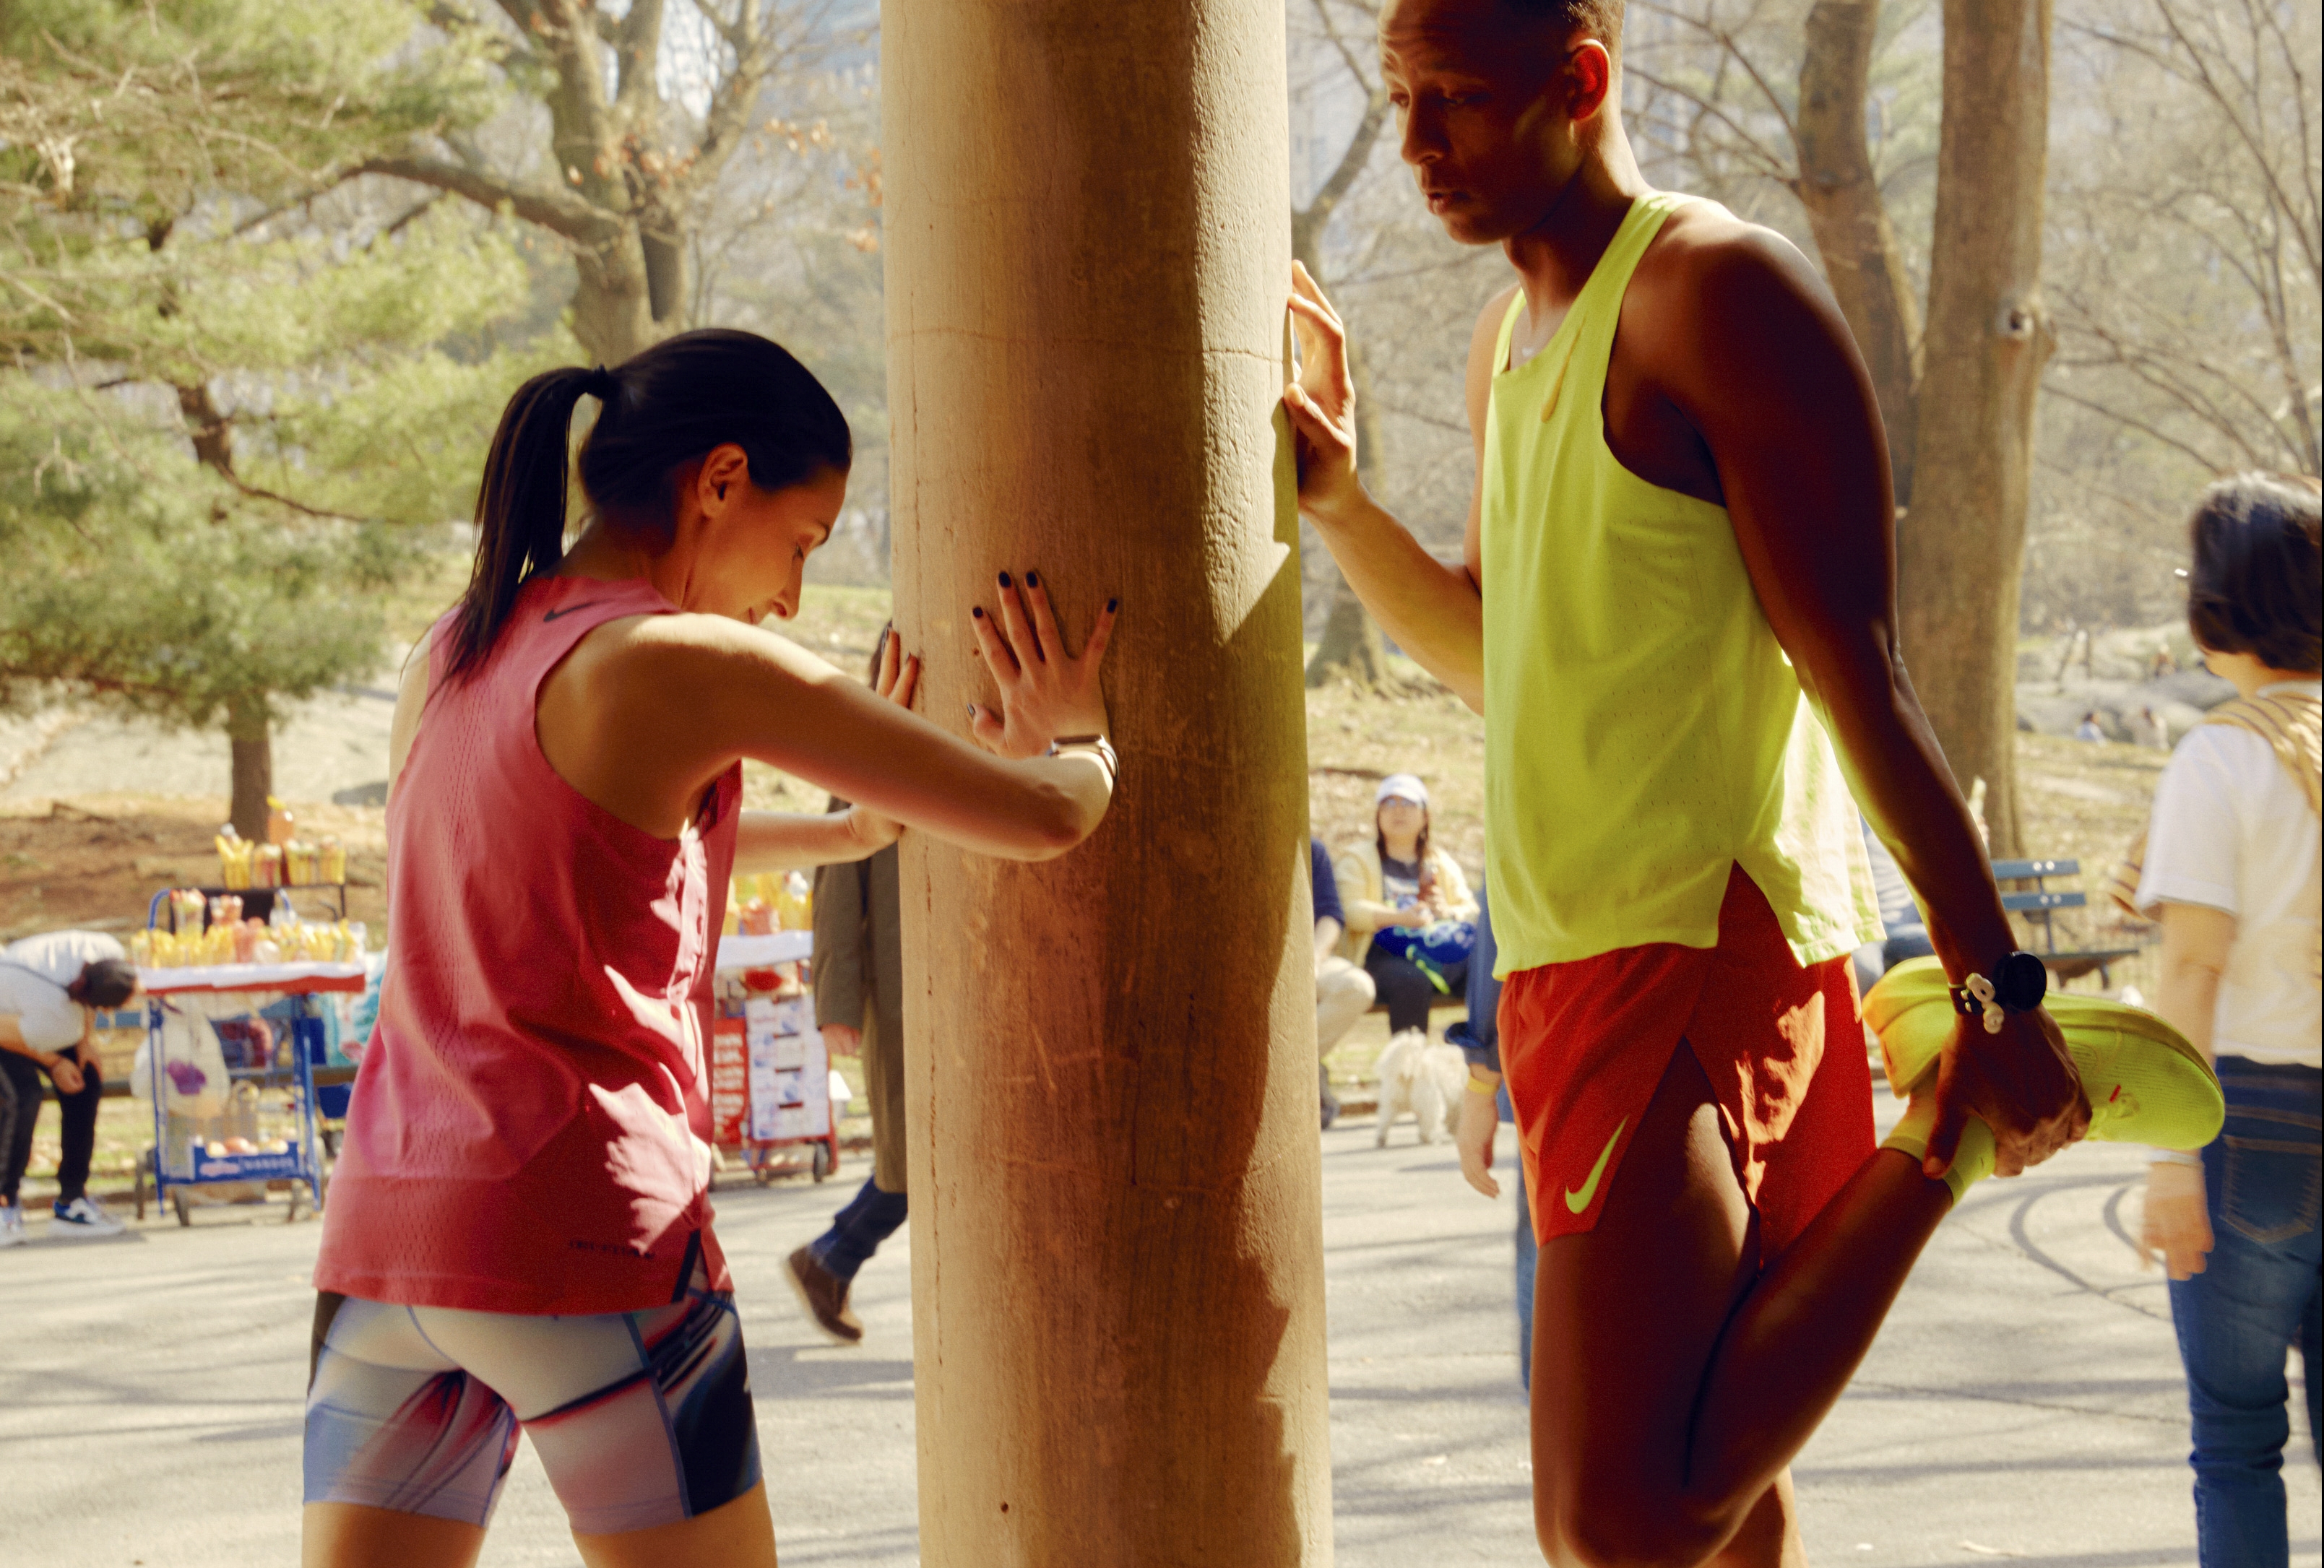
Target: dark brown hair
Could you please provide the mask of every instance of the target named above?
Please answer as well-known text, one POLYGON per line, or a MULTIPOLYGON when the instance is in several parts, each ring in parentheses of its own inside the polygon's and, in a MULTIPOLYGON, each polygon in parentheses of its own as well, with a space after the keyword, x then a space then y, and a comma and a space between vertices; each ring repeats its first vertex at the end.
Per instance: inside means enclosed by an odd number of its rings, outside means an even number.
POLYGON ((2198 645, 2210 651, 2251 654, 2270 669, 2313 674, 2324 669, 2324 641, 2319 634, 2319 598, 2324 596, 2324 558, 2319 558, 2319 502, 2314 481, 2250 473, 2215 484, 2206 491, 2190 522, 2191 565, 2189 574, 2189 627, 2198 645))
POLYGON ((512 397, 492 441, 475 508, 479 536, 472 579, 458 608, 447 673, 465 678, 483 666, 523 586, 562 560, 568 487, 567 456, 572 413, 582 396, 596 397, 604 406, 577 457, 583 493, 596 515, 643 535, 655 549, 667 549, 674 533, 676 472, 721 445, 738 444, 747 456, 751 483, 761 491, 779 491, 852 465, 852 438, 844 414, 821 383, 783 347, 754 333, 719 328, 687 332, 656 344, 611 369, 559 368, 531 377, 512 397))
POLYGON ((116 1009, 125 1004, 137 989, 136 970, 124 960, 106 958, 89 962, 66 989, 70 1001, 98 1009, 116 1009))

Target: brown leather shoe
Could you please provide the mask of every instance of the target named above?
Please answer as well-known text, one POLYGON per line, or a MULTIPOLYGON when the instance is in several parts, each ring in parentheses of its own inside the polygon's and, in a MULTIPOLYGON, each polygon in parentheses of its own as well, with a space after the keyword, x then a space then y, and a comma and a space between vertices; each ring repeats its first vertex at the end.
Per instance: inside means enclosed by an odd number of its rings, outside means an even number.
POLYGON ((839 1343, 860 1344, 863 1333, 862 1323, 847 1309, 850 1283, 829 1272, 804 1245, 788 1256, 785 1274, 805 1309, 825 1333, 839 1343))

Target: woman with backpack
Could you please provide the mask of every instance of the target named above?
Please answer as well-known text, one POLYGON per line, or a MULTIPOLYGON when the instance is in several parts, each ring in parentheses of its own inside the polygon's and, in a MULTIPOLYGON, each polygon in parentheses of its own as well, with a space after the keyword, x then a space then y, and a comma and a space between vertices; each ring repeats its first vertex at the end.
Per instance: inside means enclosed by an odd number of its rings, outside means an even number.
POLYGON ((2199 1153, 2154 1152, 2141 1231, 2142 1253, 2163 1259, 2189 1390, 2199 1549, 2204 1568, 2265 1568, 2289 1560, 2282 1454, 2289 1437, 2286 1347, 2301 1350, 2310 1440, 2319 1432, 2319 1128, 2324 1126, 2324 1008, 2319 1008, 2319 510, 2315 483, 2246 475, 2211 486, 2192 520, 2189 623, 2206 663, 2238 692, 2180 742, 2159 786, 2137 876, 2135 906, 2163 927, 2155 1010, 2213 1058, 2227 1106, 2224 1132, 2199 1153))

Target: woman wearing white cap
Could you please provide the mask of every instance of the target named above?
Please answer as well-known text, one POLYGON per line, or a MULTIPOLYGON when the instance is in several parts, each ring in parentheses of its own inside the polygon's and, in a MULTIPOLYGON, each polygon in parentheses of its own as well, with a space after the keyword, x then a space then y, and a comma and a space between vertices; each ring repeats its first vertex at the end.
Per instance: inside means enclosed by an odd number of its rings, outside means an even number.
POLYGON ((1430 844, 1429 797, 1417 776, 1400 772, 1384 779, 1376 791, 1376 830, 1373 839, 1349 844, 1333 862, 1347 916, 1342 953, 1373 975, 1379 1001, 1388 1009, 1390 1034, 1426 1028, 1429 1007, 1437 996, 1461 992, 1465 982, 1468 955, 1474 943, 1477 903, 1456 861, 1430 844))

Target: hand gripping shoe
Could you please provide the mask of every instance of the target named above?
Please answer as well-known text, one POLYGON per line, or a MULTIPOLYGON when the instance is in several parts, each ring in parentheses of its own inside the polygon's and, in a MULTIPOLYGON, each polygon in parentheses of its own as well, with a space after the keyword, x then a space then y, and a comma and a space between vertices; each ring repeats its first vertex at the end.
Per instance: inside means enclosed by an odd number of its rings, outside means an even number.
MULTIPOLYGON (((2061 1029, 2091 1107, 2089 1138, 2178 1149, 2199 1149, 2218 1136, 2224 1121, 2224 1102, 2218 1078, 2195 1047, 2155 1013, 2109 1000, 2052 990, 2043 1004, 2061 1029)), ((1889 1087, 1904 1098, 1935 1070, 1942 1049, 1961 1020, 1954 1010, 1944 969, 1935 957, 1908 960, 1889 971, 1864 999, 1863 1019, 1879 1039, 1889 1087)))

